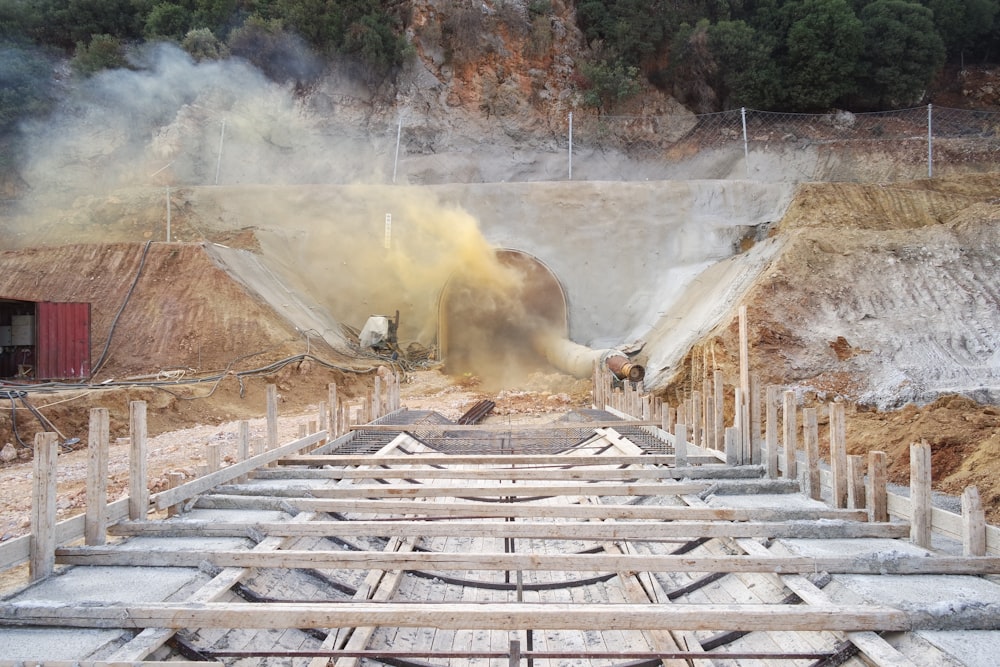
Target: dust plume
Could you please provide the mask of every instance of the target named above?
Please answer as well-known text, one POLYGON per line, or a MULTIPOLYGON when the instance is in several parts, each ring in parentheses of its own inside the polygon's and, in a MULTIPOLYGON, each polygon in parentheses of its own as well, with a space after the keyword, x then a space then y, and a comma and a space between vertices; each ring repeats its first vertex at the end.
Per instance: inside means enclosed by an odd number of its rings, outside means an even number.
POLYGON ((139 240, 159 239, 166 211, 151 203, 169 185, 177 219, 187 222, 189 238, 208 239, 224 230, 251 229, 265 263, 289 290, 296 290, 341 322, 360 329, 369 315, 400 315, 399 340, 431 348, 440 345, 441 294, 448 284, 454 288, 448 312, 449 368, 502 382, 545 364, 531 349, 532 329, 554 326, 565 334, 565 303, 561 316, 539 315, 532 299, 533 281, 523 264, 502 261, 468 212, 435 196, 433 188, 390 185, 396 120, 380 117, 374 102, 349 83, 330 75, 306 92, 271 81, 247 63, 237 60, 195 62, 179 49, 160 44, 140 54, 129 70, 106 71, 79 85, 71 99, 50 118, 23 127, 28 160, 18 169, 29 190, 24 202, 32 230, 63 242, 63 231, 71 225, 78 240, 82 224, 91 226, 93 242, 107 241, 115 233, 139 240))

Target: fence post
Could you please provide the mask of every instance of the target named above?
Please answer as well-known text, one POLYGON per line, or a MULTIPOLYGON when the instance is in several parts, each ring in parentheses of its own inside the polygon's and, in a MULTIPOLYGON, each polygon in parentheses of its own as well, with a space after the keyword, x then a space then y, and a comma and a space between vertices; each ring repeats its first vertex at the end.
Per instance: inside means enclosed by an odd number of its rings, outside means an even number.
POLYGON ((932 148, 933 144, 932 137, 932 104, 927 104, 927 133, 928 141, 927 139, 928 147, 928 178, 933 178, 933 163, 932 148))
POLYGON ((748 147, 748 136, 746 118, 746 111, 745 107, 741 107, 741 114, 744 148, 746 172, 748 181, 751 178, 750 169, 748 147))
POLYGON ((569 111, 568 118, 568 180, 572 180, 572 166, 573 144, 573 113, 569 111))

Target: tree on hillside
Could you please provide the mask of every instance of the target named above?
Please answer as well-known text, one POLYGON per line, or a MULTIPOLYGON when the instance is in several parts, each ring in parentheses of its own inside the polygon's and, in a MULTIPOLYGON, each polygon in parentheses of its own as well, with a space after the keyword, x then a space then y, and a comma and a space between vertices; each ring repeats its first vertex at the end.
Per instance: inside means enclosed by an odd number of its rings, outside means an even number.
POLYGON ((775 41, 768 35, 762 34, 742 20, 734 21, 721 21, 708 29, 709 47, 719 67, 718 87, 723 109, 745 106, 761 109, 774 109, 782 98, 782 76, 779 66, 772 57, 775 41))
POLYGON ((945 49, 942 40, 935 31, 930 10, 908 0, 876 0, 862 9, 861 20, 864 26, 864 54, 860 65, 859 90, 863 105, 880 109, 912 105, 918 103, 928 84, 945 60, 945 49))
POLYGON ((940 36, 949 55, 962 59, 965 52, 974 49, 980 41, 991 33, 1000 8, 1000 0, 925 0, 922 4, 932 12, 932 28, 940 36))
POLYGON ((285 30, 281 20, 267 20, 257 17, 252 17, 229 35, 228 46, 232 55, 249 61, 271 79, 278 82, 300 82, 312 80, 319 72, 319 64, 306 46, 298 36, 285 30))
POLYGON ((145 20, 144 31, 146 39, 167 38, 179 40, 192 28, 192 13, 185 7, 167 2, 161 2, 152 9, 145 20))
POLYGON ((854 91, 856 64, 863 49, 863 27, 846 0, 792 0, 781 7, 788 19, 788 30, 784 38, 784 51, 781 63, 783 70, 782 83, 784 103, 790 107, 800 110, 826 109, 837 100, 854 91))
POLYGON ((583 0, 577 4, 577 21, 589 44, 599 40, 614 59, 619 59, 627 66, 638 66, 646 56, 654 53, 668 35, 667 27, 671 14, 663 0, 583 0))
POLYGON ((41 43, 57 46, 70 52, 79 42, 89 45, 96 35, 107 35, 116 39, 129 41, 141 38, 143 17, 131 0, 38 0, 36 7, 40 18, 31 37, 41 43))
POLYGON ((94 35, 88 42, 78 44, 71 63, 74 71, 83 76, 89 76, 105 69, 123 68, 127 66, 123 45, 116 36, 105 34, 94 35))
POLYGON ((21 119, 41 116, 48 111, 53 101, 52 95, 53 87, 51 59, 36 48, 8 43, 0 45, 0 132, 7 132, 21 119))

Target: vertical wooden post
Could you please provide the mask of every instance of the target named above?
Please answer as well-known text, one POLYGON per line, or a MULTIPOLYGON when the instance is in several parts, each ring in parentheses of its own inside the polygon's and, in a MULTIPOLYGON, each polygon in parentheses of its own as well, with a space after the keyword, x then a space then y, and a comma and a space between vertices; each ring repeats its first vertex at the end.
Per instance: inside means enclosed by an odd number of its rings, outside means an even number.
POLYGON ((765 393, 765 438, 767 469, 768 476, 773 479, 779 477, 778 436, 778 387, 774 385, 767 385, 765 393))
POLYGON ((337 385, 331 382, 328 386, 328 399, 327 404, 330 412, 329 419, 329 429, 331 436, 331 440, 341 436, 339 418, 339 400, 337 394, 337 385))
MULTIPOLYGON (((184 473, 174 471, 172 472, 168 472, 167 476, 168 482, 168 488, 172 489, 179 486, 183 483, 184 473)), ((180 513, 180 503, 169 506, 167 509, 167 514, 169 518, 177 515, 180 513)))
POLYGON ((847 507, 848 484, 845 407, 843 403, 835 402, 830 405, 830 439, 831 467, 833 483, 833 505, 838 508, 843 508, 847 507))
POLYGON ((372 420, 376 420, 383 416, 383 384, 381 375, 377 372, 374 378, 373 397, 373 407, 372 420))
POLYGON ((963 528, 963 555, 968 556, 985 556, 987 550, 986 535, 987 527, 984 511, 977 486, 970 486, 965 488, 961 497, 963 528))
POLYGON ((715 410, 713 427, 714 431, 714 449, 721 450, 724 445, 723 441, 724 435, 724 409, 725 405, 723 372, 720 370, 715 370, 713 374, 714 386, 714 406, 715 410))
POLYGON ((320 401, 318 407, 317 413, 318 419, 318 427, 320 431, 327 431, 329 436, 330 434, 328 430, 328 413, 326 401, 320 401))
POLYGON ((373 407, 374 401, 374 393, 372 389, 366 390, 365 400, 363 404, 363 409, 360 423, 365 424, 372 422, 374 419, 373 413, 374 413, 373 407))
POLYGON ((725 451, 727 464, 731 466, 735 466, 741 463, 742 438, 739 427, 728 427, 725 433, 725 451))
POLYGON ((221 446, 217 443, 208 444, 207 451, 207 464, 209 473, 213 473, 221 469, 221 446))
POLYGON ((688 465, 687 442, 687 426, 684 424, 677 424, 675 427, 675 467, 685 467, 688 465))
POLYGON ((865 460, 863 456, 859 455, 850 455, 847 461, 848 492, 847 507, 851 509, 865 509, 867 504, 864 476, 865 474, 865 460))
POLYGON ((797 475, 796 462, 797 433, 796 412, 795 393, 791 390, 786 390, 783 395, 783 411, 782 415, 783 425, 783 441, 785 465, 784 476, 789 479, 795 479, 797 475))
POLYGON ((911 541, 922 548, 930 548, 931 544, 932 497, 931 490, 931 447, 925 443, 913 443, 910 447, 910 492, 911 514, 911 541))
POLYGON ((754 465, 760 465, 762 461, 761 432, 761 408, 760 401, 761 387, 759 375, 756 373, 751 373, 750 382, 750 393, 748 405, 750 412, 749 428, 750 428, 750 463, 754 465))
POLYGON ((696 446, 703 446, 702 417, 703 408, 702 407, 702 395, 700 391, 694 391, 692 394, 692 430, 693 434, 692 441, 696 446))
POLYGON ((297 438, 301 439, 307 436, 307 425, 303 423, 297 424, 297 438))
MULTIPOLYGON (((745 398, 741 388, 737 387, 734 390, 734 405, 737 411, 734 417, 734 423, 733 427, 739 432, 738 441, 735 446, 736 448, 737 464, 742 463, 745 459, 743 431, 747 428, 744 419, 745 415, 743 409, 745 398)), ((727 461, 729 456, 728 451, 730 445, 726 441, 724 450, 727 454, 727 461)), ((727 427, 725 438, 729 437, 729 430, 727 427)))
POLYGON ((55 562, 57 495, 57 455, 58 447, 56 434, 49 432, 36 433, 34 444, 33 469, 33 495, 31 513, 31 534, 29 540, 29 577, 32 582, 53 574, 55 562))
POLYGON ((742 445, 741 449, 744 454, 743 461, 749 461, 751 448, 749 399, 750 393, 750 368, 748 334, 748 318, 746 305, 741 305, 738 312, 739 324, 740 386, 742 401, 737 403, 740 414, 739 424, 741 431, 742 445))
POLYGON ((818 438, 818 422, 817 411, 815 407, 803 408, 803 427, 805 458, 807 471, 805 476, 806 490, 809 497, 818 501, 822 498, 818 438))
MULTIPOLYGON (((250 449, 250 432, 249 421, 241 420, 238 424, 238 452, 237 457, 240 462, 245 461, 251 456, 250 449)), ((244 475, 240 477, 240 481, 244 482, 249 479, 249 475, 244 475)))
POLYGON ((885 452, 877 451, 870 451, 869 455, 868 468, 868 485, 867 494, 869 521, 883 523, 889 521, 888 510, 887 485, 887 464, 885 452))
POLYGON ((147 480, 147 441, 146 403, 142 401, 131 401, 130 406, 130 424, 129 495, 129 519, 134 520, 145 520, 149 502, 149 494, 147 480))
POLYGON ((251 440, 252 451, 254 456, 259 455, 265 453, 266 449, 266 440, 260 437, 256 437, 251 440))
POLYGON ((714 436, 714 392, 711 379, 706 375, 703 380, 702 385, 702 413, 699 417, 702 424, 702 439, 701 446, 708 449, 715 449, 714 436))
POLYGON ((268 451, 278 448, 278 404, 277 387, 273 384, 268 384, 266 390, 266 424, 267 428, 266 439, 266 446, 268 451))
POLYGON ((88 448, 88 471, 86 495, 85 532, 85 544, 89 546, 103 545, 106 541, 107 511, 107 495, 110 433, 109 428, 109 411, 105 408, 91 408, 90 413, 88 448))
POLYGON ((509 657, 509 667, 520 667, 521 659, 521 648, 519 640, 510 640, 509 657))
POLYGON ((671 407, 668 403, 663 416, 663 429, 669 433, 674 432, 674 426, 676 419, 676 408, 671 407))

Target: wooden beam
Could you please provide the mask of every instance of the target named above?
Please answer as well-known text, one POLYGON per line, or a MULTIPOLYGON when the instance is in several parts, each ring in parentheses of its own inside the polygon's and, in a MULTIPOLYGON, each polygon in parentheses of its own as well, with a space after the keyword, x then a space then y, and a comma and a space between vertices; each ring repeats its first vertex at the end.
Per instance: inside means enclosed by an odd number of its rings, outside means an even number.
POLYGON ((109 412, 107 408, 91 408, 90 413, 88 447, 88 464, 85 518, 85 543, 92 546, 104 544, 106 539, 108 470, 110 445, 109 420, 109 412))
POLYGON ((33 489, 30 524, 30 546, 29 577, 32 582, 45 578, 53 573, 55 564, 57 500, 57 456, 58 446, 56 434, 51 432, 38 432, 34 440, 34 454, 32 463, 33 489))
POLYGON ((909 536, 909 526, 902 523, 864 523, 849 521, 739 522, 689 521, 657 522, 603 522, 581 521, 555 523, 550 521, 452 521, 440 522, 416 520, 382 521, 315 521, 305 524, 281 522, 183 521, 126 522, 110 527, 109 532, 117 536, 160 536, 175 537, 199 535, 244 537, 254 533, 276 536, 298 537, 353 536, 456 537, 479 534, 500 538, 567 540, 614 540, 653 541, 683 539, 733 537, 834 539, 865 538, 899 539, 909 536))
POLYGON ((397 479, 506 480, 529 481, 550 480, 555 481, 576 480, 599 481, 618 481, 664 479, 756 479, 761 477, 762 469, 751 467, 732 468, 713 466, 704 466, 669 468, 665 467, 595 468, 591 467, 583 468, 482 468, 474 469, 452 468, 381 468, 372 466, 365 469, 347 468, 309 468, 259 469, 254 472, 254 478, 259 480, 294 479, 397 479))
POLYGON ((146 405, 145 401, 131 401, 130 406, 130 438, 129 461, 129 518, 133 520, 144 519, 148 511, 149 501, 149 493, 147 481, 147 451, 146 444, 147 438, 146 405))
POLYGON ((226 483, 254 470, 259 466, 266 465, 282 457, 289 455, 322 440, 326 437, 326 433, 322 431, 284 445, 275 450, 266 451, 247 460, 227 467, 214 473, 200 477, 179 487, 155 494, 150 498, 157 509, 162 510, 181 502, 222 484, 226 483))
MULTIPOLYGON (((723 604, 669 605, 526 603, 361 603, 346 605, 339 603, 160 603, 91 605, 47 603, 0 603, 0 620, 3 624, 103 628, 253 628, 266 629, 355 627, 369 625, 449 629, 544 630, 579 629, 621 630, 679 629, 688 630, 783 631, 900 631, 956 628, 954 615, 942 615, 931 609, 899 609, 870 605, 833 605, 820 607, 762 604, 723 604)), ((966 629, 1000 630, 1000 614, 995 603, 962 611, 961 622, 966 629)))
POLYGON ((370 432, 411 432, 415 433, 438 432, 452 432, 456 431, 476 433, 519 433, 523 432, 532 433, 548 431, 579 430, 593 430, 610 427, 618 429, 625 427, 658 426, 660 422, 655 420, 618 419, 613 420, 578 422, 553 422, 538 424, 491 423, 470 425, 450 424, 430 424, 426 423, 410 424, 362 424, 350 426, 351 430, 370 432))
POLYGON ((918 546, 925 548, 931 548, 932 525, 931 458, 931 447, 926 443, 913 443, 910 447, 910 471, 911 515, 910 519, 911 531, 911 540, 918 546))
POLYGON ((523 505, 457 501, 439 505, 423 504, 417 506, 411 501, 349 500, 336 500, 301 498, 277 498, 212 495, 205 495, 198 498, 195 506, 204 509, 281 509, 288 506, 311 511, 324 512, 421 515, 431 517, 454 517, 577 518, 651 519, 664 521, 685 520, 764 521, 832 519, 865 521, 868 513, 860 510, 825 508, 726 508, 671 506, 642 506, 606 504, 598 506, 587 506, 572 504, 523 505))
POLYGON ((887 489, 887 458, 885 452, 877 451, 869 451, 867 500, 870 522, 884 522, 889 521, 887 489))
POLYGON ((651 572, 735 572, 810 573, 820 571, 841 574, 950 574, 983 575, 1000 573, 1000 558, 901 556, 883 558, 779 556, 761 558, 752 556, 708 557, 640 555, 422 552, 416 553, 387 553, 379 551, 346 551, 285 550, 270 552, 235 550, 219 550, 213 551, 145 548, 140 551, 106 547, 64 547, 56 550, 56 562, 63 564, 98 566, 195 567, 206 561, 220 567, 271 568, 311 568, 364 570, 374 568, 386 570, 502 570, 604 572, 644 571, 651 572))
POLYGON ((301 496, 305 494, 314 498, 419 498, 442 497, 448 498, 499 497, 552 497, 588 495, 610 497, 639 496, 665 496, 702 493, 712 486, 707 482, 669 482, 658 484, 576 484, 570 483, 539 485, 508 484, 504 485, 470 486, 428 484, 388 485, 358 485, 316 488, 291 487, 280 489, 269 489, 254 485, 243 485, 217 488, 219 494, 269 494, 277 496, 301 496))
MULTIPOLYGON (((332 466, 384 465, 525 465, 574 466, 666 465, 674 465, 675 456, 654 454, 630 456, 596 454, 591 449, 577 448, 571 454, 479 455, 419 454, 387 456, 374 463, 370 455, 305 455, 281 458, 279 463, 289 465, 332 466)), ((689 457, 689 463, 720 463, 719 458, 710 456, 689 457)))
POLYGON ((965 488, 961 497, 963 525, 963 553, 967 556, 984 556, 986 552, 986 523, 984 511, 980 498, 978 487, 970 486, 965 488))

